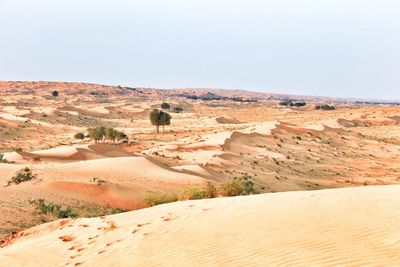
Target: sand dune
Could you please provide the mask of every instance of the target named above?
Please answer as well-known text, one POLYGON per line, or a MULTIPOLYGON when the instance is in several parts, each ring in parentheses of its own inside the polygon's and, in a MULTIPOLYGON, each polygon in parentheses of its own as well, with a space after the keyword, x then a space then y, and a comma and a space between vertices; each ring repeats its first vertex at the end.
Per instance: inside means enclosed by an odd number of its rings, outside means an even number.
POLYGON ((0 249, 0 261, 3 266, 116 266, 258 266, 355 266, 360 265, 395 266, 400 263, 399 249, 400 223, 400 186, 381 186, 344 189, 335 189, 315 191, 292 192, 173 203, 131 212, 99 218, 58 221, 30 229, 18 234, 4 247, 0 249))

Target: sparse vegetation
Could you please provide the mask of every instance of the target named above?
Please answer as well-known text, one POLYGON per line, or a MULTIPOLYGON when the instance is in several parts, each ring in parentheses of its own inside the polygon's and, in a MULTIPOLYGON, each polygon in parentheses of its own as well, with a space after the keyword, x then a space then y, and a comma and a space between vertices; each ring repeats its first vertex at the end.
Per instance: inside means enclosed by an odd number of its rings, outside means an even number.
POLYGON ((26 167, 16 172, 16 174, 8 181, 7 186, 9 186, 13 184, 15 184, 17 185, 23 182, 32 180, 36 178, 36 175, 32 173, 32 170, 28 167, 26 167))
POLYGON ((96 177, 95 177, 91 179, 90 182, 95 183, 98 185, 101 185, 107 183, 107 181, 103 179, 96 177))
POLYGON ((35 155, 33 158, 34 161, 41 161, 41 157, 39 155, 35 155))
POLYGON ((97 143, 98 141, 102 141, 104 144, 106 141, 106 139, 112 140, 114 144, 115 143, 121 140, 125 140, 129 138, 127 136, 124 132, 118 131, 112 128, 109 128, 102 126, 94 128, 89 128, 88 131, 88 137, 92 139, 97 143))
POLYGON ((249 175, 245 175, 239 178, 236 177, 226 182, 219 185, 218 187, 211 183, 212 182, 207 182, 204 187, 187 187, 179 194, 167 193, 157 194, 153 193, 147 196, 144 201, 147 206, 153 206, 173 202, 180 200, 192 200, 212 198, 220 197, 237 196, 254 194, 258 194, 258 191, 254 187, 254 183, 250 179, 249 175))
POLYGON ((175 194, 171 193, 157 194, 153 193, 145 197, 144 202, 146 205, 151 207, 152 206, 168 203, 175 202, 179 200, 178 196, 175 194))
POLYGON ((255 194, 259 193, 255 190, 254 185, 254 183, 249 179, 250 177, 246 175, 242 176, 244 177, 234 177, 232 180, 225 183, 221 185, 218 189, 218 191, 219 195, 226 196, 237 196, 244 195, 255 194))
POLYGON ((175 113, 181 113, 183 110, 183 108, 179 107, 174 107, 172 111, 175 113))
POLYGON ((77 213, 73 212, 71 207, 67 207, 63 210, 62 206, 51 202, 46 203, 44 199, 39 199, 37 200, 32 200, 31 199, 30 204, 34 205, 36 209, 37 209, 39 214, 46 215, 52 215, 56 217, 57 218, 73 218, 77 217, 77 213))
POLYGON ((325 104, 323 105, 316 105, 315 108, 317 110, 335 110, 335 107, 333 106, 327 105, 329 104, 325 104))

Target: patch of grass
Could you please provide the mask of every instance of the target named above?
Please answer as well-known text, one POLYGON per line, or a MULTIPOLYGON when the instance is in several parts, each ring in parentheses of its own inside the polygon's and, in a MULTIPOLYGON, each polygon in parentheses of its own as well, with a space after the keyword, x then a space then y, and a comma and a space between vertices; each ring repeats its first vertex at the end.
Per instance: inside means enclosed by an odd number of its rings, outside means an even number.
POLYGON ((36 178, 36 175, 32 173, 32 170, 28 167, 26 167, 16 172, 16 174, 8 181, 7 186, 14 184, 18 185, 19 184, 26 181, 32 180, 36 178))
POLYGON ((66 207, 64 210, 61 205, 50 202, 46 203, 44 199, 37 199, 39 200, 34 200, 30 201, 30 204, 34 205, 37 210, 38 210, 39 214, 46 215, 52 215, 56 217, 57 218, 73 218, 78 217, 76 213, 72 211, 71 207, 66 207))
POLYGON ((167 203, 174 202, 178 201, 179 199, 177 195, 175 194, 169 193, 168 195, 167 193, 161 194, 154 194, 154 193, 145 197, 144 201, 146 205, 150 207, 153 206, 167 203))
POLYGON ((208 182, 202 187, 186 187, 179 195, 175 194, 166 194, 168 193, 156 194, 154 193, 145 197, 144 202, 149 207, 162 204, 173 202, 180 200, 189 200, 206 199, 218 197, 237 196, 255 194, 259 193, 254 187, 254 183, 249 179, 252 178, 248 175, 244 175, 238 178, 236 177, 224 183, 219 185, 218 187, 211 183, 212 182, 208 182))
POLYGON ((245 175, 241 177, 234 177, 231 181, 225 182, 223 185, 222 183, 218 189, 218 191, 219 195, 224 196, 235 196, 246 195, 255 194, 259 193, 255 190, 254 185, 254 183, 249 179, 250 177, 246 175, 245 175))

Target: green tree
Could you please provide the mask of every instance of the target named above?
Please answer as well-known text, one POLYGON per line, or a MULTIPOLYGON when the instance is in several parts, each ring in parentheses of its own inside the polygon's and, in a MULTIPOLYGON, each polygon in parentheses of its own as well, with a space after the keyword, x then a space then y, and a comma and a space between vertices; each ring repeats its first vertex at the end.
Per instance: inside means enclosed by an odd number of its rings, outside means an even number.
POLYGON ((83 133, 79 132, 80 133, 76 133, 74 136, 75 139, 78 139, 83 140, 85 137, 83 133))
POLYGON ((168 113, 161 111, 157 109, 154 109, 150 114, 150 120, 152 124, 156 126, 156 131, 158 134, 159 130, 159 126, 162 125, 164 130, 164 128, 165 125, 170 125, 171 123, 171 119, 172 117, 168 113))
POLYGON ((88 134, 90 138, 94 140, 96 144, 99 140, 103 141, 103 143, 105 142, 106 130, 107 129, 103 126, 99 127, 93 128, 89 128, 88 130, 89 134, 88 134))

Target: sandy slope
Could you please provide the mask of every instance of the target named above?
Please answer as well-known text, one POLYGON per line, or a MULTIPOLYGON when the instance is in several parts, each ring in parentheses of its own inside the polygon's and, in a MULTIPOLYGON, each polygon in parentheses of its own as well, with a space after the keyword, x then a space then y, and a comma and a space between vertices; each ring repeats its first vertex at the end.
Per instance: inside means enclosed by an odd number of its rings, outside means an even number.
POLYGON ((285 266, 390 265, 394 266, 400 264, 400 186, 381 186, 313 191, 291 192, 206 200, 181 202, 100 218, 59 221, 36 227, 19 234, 18 238, 8 246, 0 249, 0 266, 100 266, 199 266, 209 265, 218 266, 258 266, 262 265, 285 266))

